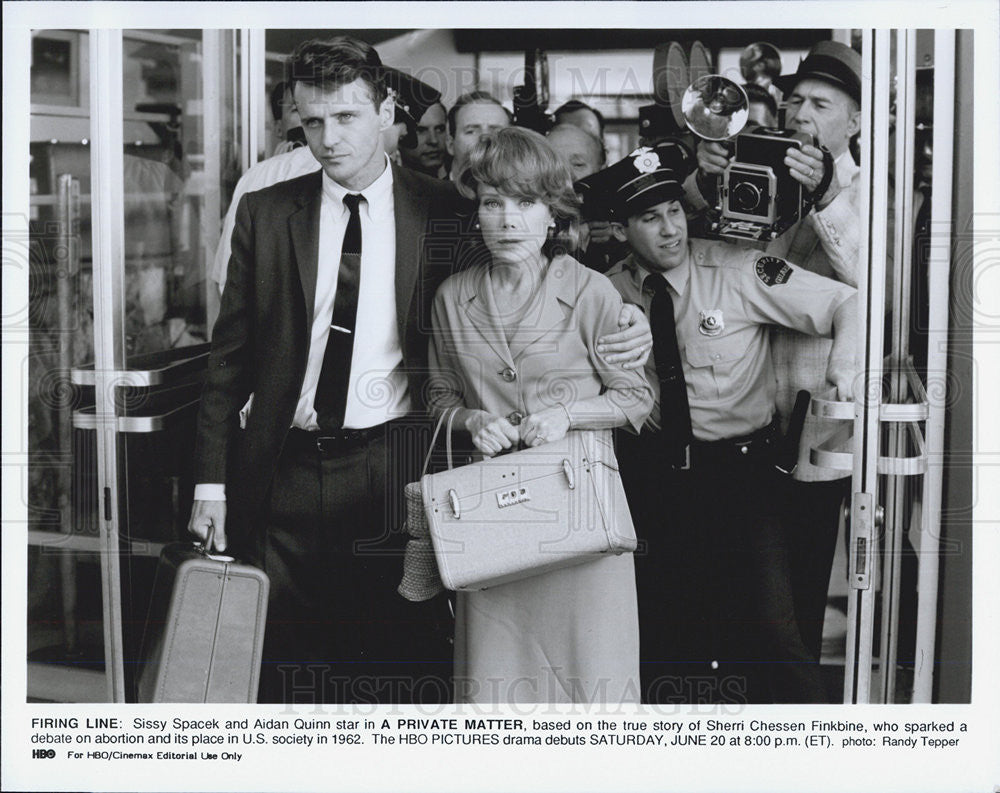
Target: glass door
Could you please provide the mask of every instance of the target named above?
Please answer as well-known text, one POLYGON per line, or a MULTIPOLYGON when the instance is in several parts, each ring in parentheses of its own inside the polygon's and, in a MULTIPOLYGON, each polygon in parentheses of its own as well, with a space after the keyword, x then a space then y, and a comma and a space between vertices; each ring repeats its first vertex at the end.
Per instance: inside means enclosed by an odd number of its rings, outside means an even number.
POLYGON ((846 421, 840 435, 813 451, 818 463, 853 468, 852 499, 845 515, 848 528, 848 624, 844 702, 931 702, 934 665, 946 391, 952 147, 955 43, 953 31, 865 31, 862 50, 866 80, 862 109, 862 208, 867 267, 860 267, 859 298, 864 310, 861 332, 864 375, 856 403, 815 403, 814 413, 846 421))
POLYGON ((29 532, 28 577, 27 691, 29 699, 100 701, 110 696, 104 682, 105 656, 100 529, 95 438, 79 428, 81 414, 94 399, 94 389, 74 387, 71 372, 95 359, 94 267, 92 237, 91 156, 90 35, 83 31, 36 30, 32 32, 29 239, 31 268, 29 285, 28 436, 29 460, 28 507, 29 532))
MULTIPOLYGON (((36 457, 52 447, 66 465, 33 466, 38 504, 61 504, 49 535, 32 532, 34 576, 62 596, 45 604, 47 620, 31 619, 30 644, 65 646, 48 652, 99 676, 106 686, 82 686, 45 696, 51 667, 28 688, 41 698, 72 701, 131 699, 156 560, 164 543, 184 538, 192 492, 191 474, 194 425, 211 324, 218 309, 219 290, 209 276, 222 218, 241 168, 238 42, 236 31, 93 30, 88 33, 46 32, 37 47, 39 65, 54 61, 78 81, 74 107, 61 111, 66 133, 53 136, 50 105, 33 106, 32 176, 40 230, 58 234, 44 272, 54 274, 32 291, 31 301, 49 309, 38 321, 58 325, 32 339, 44 345, 32 381, 66 396, 59 404, 38 403, 53 429, 32 439, 36 457), (43 623, 54 636, 41 639, 43 623)), ((50 103, 66 81, 38 75, 38 94, 50 103)))

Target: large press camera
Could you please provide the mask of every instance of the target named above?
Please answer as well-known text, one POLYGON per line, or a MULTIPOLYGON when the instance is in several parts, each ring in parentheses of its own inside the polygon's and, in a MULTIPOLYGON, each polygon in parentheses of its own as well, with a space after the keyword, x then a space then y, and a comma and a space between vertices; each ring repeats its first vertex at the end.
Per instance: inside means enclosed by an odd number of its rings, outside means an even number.
POLYGON ((720 192, 719 213, 716 229, 720 235, 732 238, 771 241, 809 212, 810 203, 802 184, 793 178, 783 161, 789 147, 801 148, 806 143, 813 143, 812 136, 800 132, 766 127, 757 127, 736 136, 734 160, 725 169, 720 192))
MULTIPOLYGON (((687 89, 682 100, 682 111, 688 127, 703 140, 732 143, 735 155, 726 168, 717 187, 718 203, 709 218, 707 231, 726 238, 764 242, 770 242, 811 211, 813 200, 800 182, 793 178, 784 162, 789 147, 802 148, 805 144, 816 145, 815 138, 805 133, 770 127, 745 128, 749 112, 749 101, 745 91, 737 84, 719 75, 708 75, 695 80, 687 89)), ((827 162, 826 173, 832 174, 832 162, 827 162)))
MULTIPOLYGON (((774 239, 807 214, 832 175, 832 160, 827 159, 825 180, 814 196, 807 193, 801 183, 792 177, 784 161, 787 149, 816 143, 810 134, 754 125, 747 127, 750 101, 742 86, 712 71, 712 58, 706 47, 695 41, 685 47, 675 41, 662 44, 654 51, 653 74, 655 104, 640 108, 640 136, 643 146, 668 138, 683 139, 692 133, 700 139, 722 143, 729 148, 734 157, 716 183, 701 185, 714 203, 706 216, 702 234, 765 243, 774 239)), ((746 48, 740 62, 744 79, 772 91, 771 82, 780 71, 780 53, 771 45, 760 41, 746 48)))

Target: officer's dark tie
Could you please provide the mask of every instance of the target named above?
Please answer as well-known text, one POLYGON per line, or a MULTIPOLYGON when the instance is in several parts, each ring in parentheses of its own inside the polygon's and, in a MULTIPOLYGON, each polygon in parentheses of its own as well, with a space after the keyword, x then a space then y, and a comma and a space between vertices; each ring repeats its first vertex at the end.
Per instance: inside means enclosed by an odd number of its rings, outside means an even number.
POLYGON ((343 240, 330 331, 314 400, 318 423, 321 429, 328 430, 342 428, 344 420, 352 358, 361 274, 361 257, 362 243, 359 204, 363 197, 359 194, 346 194, 343 201, 350 213, 343 240))
POLYGON ((644 279, 644 288, 653 294, 650 310, 650 323, 653 340, 653 352, 660 389, 660 418, 664 452, 672 465, 676 467, 684 467, 687 456, 687 449, 692 437, 690 413, 676 330, 673 301, 668 291, 666 281, 661 274, 651 274, 644 279))

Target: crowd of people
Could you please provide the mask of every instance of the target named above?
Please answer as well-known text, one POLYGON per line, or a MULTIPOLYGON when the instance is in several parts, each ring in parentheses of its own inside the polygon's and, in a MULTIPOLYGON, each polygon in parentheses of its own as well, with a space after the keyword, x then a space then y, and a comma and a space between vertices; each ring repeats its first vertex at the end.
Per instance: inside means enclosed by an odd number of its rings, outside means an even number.
POLYGON ((844 45, 824 41, 771 89, 747 90, 760 124, 776 124, 776 90, 784 96, 786 127, 813 135, 817 144, 789 150, 784 165, 812 197, 813 210, 767 247, 688 237, 689 215, 709 207, 732 152, 723 145, 662 140, 608 165, 602 114, 577 99, 560 106, 548 135, 517 127, 510 112, 491 94, 474 90, 446 108, 438 91, 382 63, 374 47, 348 37, 302 43, 291 55, 272 108, 290 148, 252 167, 238 182, 212 272, 222 295, 199 419, 191 532, 264 568, 272 581, 259 700, 274 702, 820 702, 828 699, 817 664, 844 477, 808 464, 817 428, 807 421, 793 475, 775 470, 776 451, 788 434, 792 403, 799 389, 853 399, 858 251, 857 169, 847 147, 859 130, 860 56, 844 45), (575 429, 612 435, 639 543, 636 553, 602 558, 480 591, 451 593, 412 603, 398 593, 405 537, 399 532, 403 486, 419 478, 429 426, 449 408, 480 458, 556 441, 575 429))

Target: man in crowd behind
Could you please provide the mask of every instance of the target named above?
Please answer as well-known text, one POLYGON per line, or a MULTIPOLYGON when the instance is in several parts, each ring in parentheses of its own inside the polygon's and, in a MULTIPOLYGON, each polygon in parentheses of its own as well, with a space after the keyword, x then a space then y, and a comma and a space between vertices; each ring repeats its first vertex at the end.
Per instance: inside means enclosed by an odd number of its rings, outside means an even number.
POLYGON ((272 143, 271 156, 287 153, 299 147, 305 147, 305 138, 300 119, 294 105, 290 90, 287 82, 283 80, 277 83, 272 90, 269 98, 269 102, 273 120, 272 127, 273 138, 272 143))
POLYGON ((577 99, 571 99, 559 107, 554 113, 554 117, 556 125, 565 124, 571 124, 579 127, 595 137, 603 143, 605 123, 603 115, 593 107, 577 99))
POLYGON ((746 84, 742 86, 747 95, 749 103, 749 113, 747 123, 748 130, 754 126, 777 127, 778 111, 777 103, 773 96, 767 89, 755 84, 746 84))
POLYGON ((600 170, 605 163, 605 152, 601 140, 577 125, 565 123, 555 125, 548 133, 547 138, 550 145, 564 160, 570 167, 574 181, 578 181, 600 170))
POLYGON ((512 117, 508 110, 491 94, 485 91, 477 90, 461 95, 447 114, 448 137, 447 142, 447 150, 452 159, 449 176, 452 181, 457 180, 466 166, 468 154, 476 143, 483 137, 495 131, 510 126, 512 122, 512 117))
MULTIPOLYGON (((604 203, 591 200, 594 194, 584 195, 583 208, 583 221, 580 226, 579 244, 573 254, 576 259, 588 267, 602 273, 627 254, 627 245, 612 238, 609 215, 604 209, 604 203)), ((605 164, 606 154, 602 141, 582 127, 568 122, 556 124, 548 133, 547 140, 552 147, 570 167, 575 182, 579 183, 598 172, 605 164)), ((582 192, 587 193, 589 188, 584 187, 582 192)))
POLYGON ((416 130, 416 145, 411 148, 402 147, 401 152, 403 164, 410 168, 436 178, 443 178, 447 176, 445 163, 447 123, 446 109, 440 101, 434 101, 417 121, 416 130))

